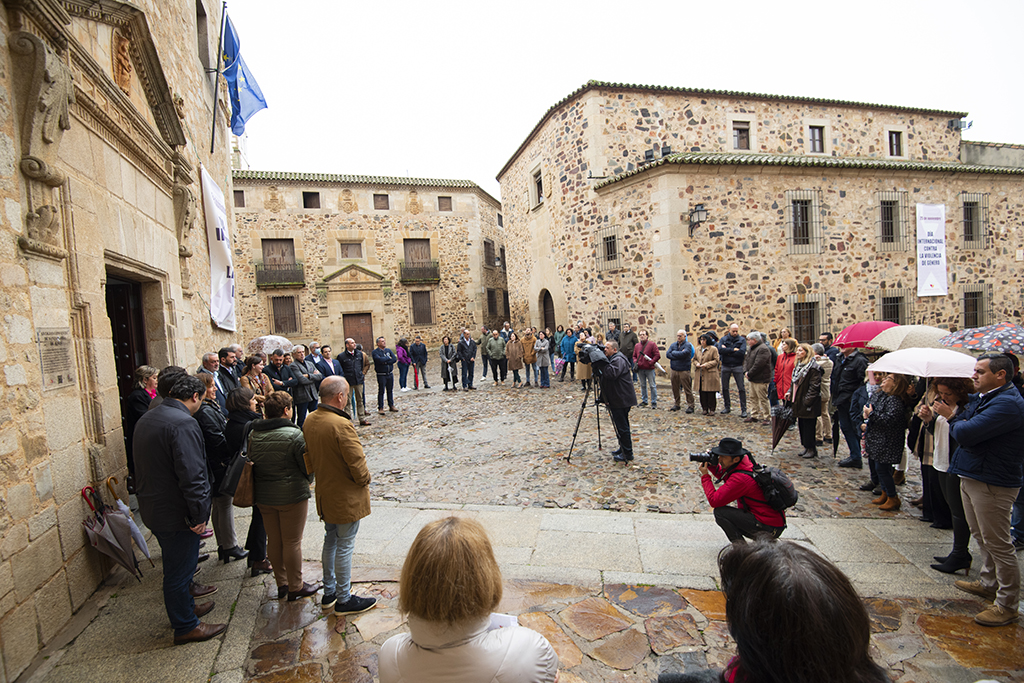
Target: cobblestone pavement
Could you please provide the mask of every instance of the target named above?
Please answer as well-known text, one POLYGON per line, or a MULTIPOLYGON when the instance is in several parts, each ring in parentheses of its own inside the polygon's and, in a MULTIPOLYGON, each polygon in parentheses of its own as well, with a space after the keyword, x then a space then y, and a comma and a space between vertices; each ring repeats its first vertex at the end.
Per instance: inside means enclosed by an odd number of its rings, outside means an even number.
MULTIPOLYGON (((612 462, 611 451, 618 446, 607 411, 600 409, 601 451, 597 447, 598 420, 592 403, 584 412, 571 461, 566 462, 583 396, 578 383, 553 381, 551 389, 511 389, 511 379, 496 387, 492 381, 478 381, 476 392, 443 392, 435 387, 397 394, 398 414, 372 415, 373 426, 359 429, 374 479, 370 489, 374 498, 407 502, 444 502, 680 513, 709 511, 695 467, 688 460, 688 453, 704 451, 726 436, 740 438, 759 462, 780 467, 790 475, 800 492, 800 501, 793 511, 796 516, 905 518, 919 513, 907 503, 899 513, 883 513, 869 503, 872 496, 856 490, 867 478, 867 470, 840 469, 836 463, 849 453, 844 442, 834 460, 830 444, 819 447, 819 459, 806 460, 796 456, 802 450, 796 429, 786 434, 772 455, 769 426, 745 424, 739 417, 738 399, 734 394, 732 414, 704 417, 700 413, 670 412, 672 396, 669 386, 660 386, 658 409, 637 407, 630 414, 636 460, 628 467, 612 462)), ((907 484, 900 489, 902 499, 912 499, 920 495, 920 469, 912 465, 907 484)), ((371 403, 374 384, 366 387, 371 403)))

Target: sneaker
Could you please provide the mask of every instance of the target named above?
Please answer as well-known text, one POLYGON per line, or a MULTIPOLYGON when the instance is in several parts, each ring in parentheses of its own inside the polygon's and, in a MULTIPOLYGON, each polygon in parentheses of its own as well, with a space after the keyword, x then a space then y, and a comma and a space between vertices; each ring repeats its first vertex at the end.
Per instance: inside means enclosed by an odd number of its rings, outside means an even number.
POLYGON ((336 594, 334 593, 327 594, 325 593, 321 600, 321 608, 326 611, 331 609, 336 603, 336 594))
POLYGON ((671 412, 680 411, 681 409, 681 407, 677 405, 675 405, 668 410, 671 412))
POLYGON ((977 624, 990 627, 995 627, 1007 625, 1018 620, 1018 614, 1016 610, 1011 610, 994 603, 993 606, 977 614, 974 619, 977 624))
POLYGON ((343 603, 338 602, 335 606, 335 613, 339 615, 352 615, 366 612, 374 606, 376 602, 376 598, 366 598, 355 595, 350 595, 349 599, 343 603))
POLYGON ((721 411, 720 410, 721 414, 729 414, 731 413, 731 409, 727 408, 721 411))
POLYGON ((685 411, 686 414, 693 414, 694 412, 694 406, 688 406, 685 411))
POLYGON ((407 387, 401 388, 400 392, 407 392, 411 390, 407 387))
POLYGON ((996 597, 996 589, 985 588, 978 579, 974 581, 960 580, 954 581, 954 587, 960 590, 983 598, 989 601, 994 601, 996 597))
POLYGON ((638 407, 645 407, 649 404, 645 401, 642 401, 639 405, 638 407))
POLYGON ((741 418, 745 419, 749 417, 749 414, 747 410, 742 410, 740 416, 741 418))

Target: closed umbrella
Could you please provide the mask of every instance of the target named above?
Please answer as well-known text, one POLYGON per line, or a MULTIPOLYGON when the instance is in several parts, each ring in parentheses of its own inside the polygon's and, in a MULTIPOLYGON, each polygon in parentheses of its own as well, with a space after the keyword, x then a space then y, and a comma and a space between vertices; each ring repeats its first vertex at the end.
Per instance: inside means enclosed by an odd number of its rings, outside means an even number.
POLYGON ((791 406, 780 403, 771 409, 772 414, 771 419, 772 425, 772 443, 771 447, 773 452, 777 445, 785 434, 790 426, 794 424, 794 416, 791 406))
POLYGON ((151 563, 155 568, 148 545, 144 536, 136 523, 129 507, 123 502, 115 491, 113 486, 118 484, 118 479, 112 476, 107 479, 106 483, 110 491, 116 502, 117 510, 128 520, 131 536, 137 546, 151 563))
POLYGON ((92 487, 88 486, 81 490, 81 494, 93 512, 83 522, 89 542, 95 548, 112 559, 127 570, 141 582, 141 574, 137 561, 131 548, 131 533, 129 525, 124 516, 105 505, 92 487))
POLYGON ((850 325, 842 330, 834 341, 834 345, 838 347, 867 348, 870 342, 883 331, 889 328, 896 327, 896 323, 885 321, 865 321, 850 325))
POLYGON ((971 328, 959 331, 948 335, 939 340, 942 345, 955 349, 961 349, 969 351, 979 351, 1008 352, 1017 354, 1024 353, 1024 327, 1008 322, 1003 322, 996 324, 978 328, 971 328))
POLYGON ((976 360, 972 356, 948 349, 928 348, 909 348, 885 354, 877 361, 867 366, 870 371, 895 373, 929 378, 940 377, 973 377, 976 360))
POLYGON ((937 327, 922 325, 898 325, 884 330, 868 342, 867 346, 886 351, 895 351, 908 348, 940 348, 939 339, 948 335, 948 331, 937 327))

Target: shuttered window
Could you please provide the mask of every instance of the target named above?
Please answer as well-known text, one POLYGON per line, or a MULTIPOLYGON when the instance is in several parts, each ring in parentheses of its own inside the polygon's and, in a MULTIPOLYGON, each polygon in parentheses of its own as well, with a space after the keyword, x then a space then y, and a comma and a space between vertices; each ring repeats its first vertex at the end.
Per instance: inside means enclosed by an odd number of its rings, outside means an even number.
POLYGON ((484 242, 484 267, 495 267, 495 249, 493 241, 485 239, 484 242))
POLYGON ((417 264, 429 264, 431 260, 430 239, 406 239, 403 241, 405 261, 406 265, 413 266, 417 264))
POLYGON ((278 297, 271 297, 270 302, 272 315, 273 333, 283 335, 296 333, 300 331, 299 323, 298 304, 298 298, 294 296, 282 296, 278 297))
POLYGON ((263 263, 268 266, 275 265, 294 265, 296 262, 295 257, 294 240, 290 239, 263 239, 261 242, 263 259, 263 263))
POLYGON ((434 324, 433 304, 431 291, 415 291, 410 293, 410 297, 412 314, 412 325, 430 325, 434 324))
POLYGON ((362 259, 362 242, 339 242, 339 259, 362 259))
POLYGON ((373 197, 374 209, 379 210, 389 210, 389 196, 386 194, 374 194, 373 197))
POLYGON ((444 212, 450 212, 453 210, 453 206, 452 197, 448 196, 438 196, 438 210, 444 212))

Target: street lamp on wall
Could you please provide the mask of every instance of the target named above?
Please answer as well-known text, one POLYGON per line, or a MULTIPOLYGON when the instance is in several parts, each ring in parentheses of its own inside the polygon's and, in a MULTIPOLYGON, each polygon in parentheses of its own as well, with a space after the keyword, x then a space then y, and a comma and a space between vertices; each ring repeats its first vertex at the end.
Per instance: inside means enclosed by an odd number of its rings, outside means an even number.
POLYGON ((689 231, 691 238, 696 227, 708 220, 708 212, 703 204, 697 204, 689 211, 689 231))

